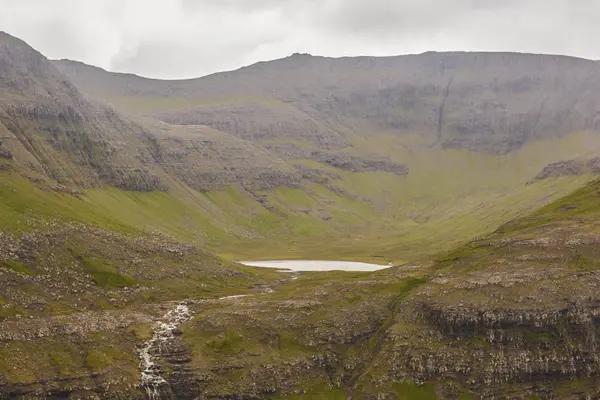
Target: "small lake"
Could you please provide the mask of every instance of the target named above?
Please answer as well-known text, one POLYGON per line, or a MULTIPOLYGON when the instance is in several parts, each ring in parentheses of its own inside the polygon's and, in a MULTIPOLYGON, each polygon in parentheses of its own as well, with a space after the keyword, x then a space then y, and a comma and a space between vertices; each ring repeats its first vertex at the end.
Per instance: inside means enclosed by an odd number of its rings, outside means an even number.
POLYGON ((272 261, 237 261, 241 264, 249 266, 269 268, 284 269, 297 272, 322 271, 333 271, 337 270, 346 271, 375 271, 391 267, 388 265, 383 265, 359 262, 337 261, 303 260, 274 260, 272 261))

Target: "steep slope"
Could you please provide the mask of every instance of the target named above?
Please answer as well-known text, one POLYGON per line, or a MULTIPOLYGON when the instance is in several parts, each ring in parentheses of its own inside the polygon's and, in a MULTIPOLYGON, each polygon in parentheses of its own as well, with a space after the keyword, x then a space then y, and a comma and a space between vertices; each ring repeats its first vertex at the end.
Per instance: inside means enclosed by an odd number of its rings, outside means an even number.
POLYGON ((302 256, 355 256, 361 252, 397 260, 414 259, 422 249, 430 249, 429 255, 481 234, 506 221, 569 192, 589 179, 595 170, 583 167, 582 174, 549 174, 563 177, 525 185, 559 161, 593 157, 600 152, 600 136, 597 132, 598 63, 569 57, 503 53, 427 53, 420 55, 380 58, 367 57, 334 59, 297 54, 284 59, 255 64, 242 69, 184 81, 162 81, 111 72, 64 59, 53 63, 87 93, 109 102, 121 110, 177 124, 204 124, 257 144, 294 167, 303 178, 298 190, 252 193, 269 209, 287 218, 268 218, 270 229, 286 226, 263 247, 262 233, 252 236, 259 240, 220 242, 220 252, 259 257, 261 253, 279 257, 302 256), (324 235, 333 251, 324 251, 317 245, 324 235), (365 246, 348 245, 357 236, 365 246), (273 240, 281 250, 273 255, 273 240), (297 212, 309 210, 309 218, 297 212))
POLYGON ((543 208, 529 216, 515 220, 501 227, 493 234, 461 247, 438 260, 428 283, 422 286, 403 303, 372 371, 361 380, 364 387, 373 387, 369 381, 379 370, 395 371, 378 385, 391 389, 394 380, 409 380, 415 382, 430 382, 431 394, 437 382, 438 393, 443 393, 443 388, 457 394, 461 388, 443 382, 454 382, 484 397, 525 399, 531 397, 568 399, 597 397, 599 393, 598 315, 599 256, 597 249, 600 218, 599 185, 597 181, 543 208))
POLYGON ((106 183, 127 190, 148 191, 166 188, 166 182, 160 177, 166 169, 179 168, 179 176, 193 187, 204 190, 244 181, 247 186, 267 188, 288 184, 297 186, 298 177, 291 168, 265 151, 243 141, 203 128, 166 128, 162 125, 127 119, 111 108, 86 98, 40 54, 22 42, 3 33, 4 40, 0 43, 0 80, 1 84, 0 115, 1 155, 23 169, 42 174, 61 184, 83 187, 96 187, 106 183), (194 172, 198 173, 198 167, 190 157, 185 158, 186 148, 193 158, 205 158, 203 177, 193 176, 194 172), (170 139, 169 148, 164 149, 159 145, 170 139), (180 143, 178 150, 172 146, 175 142, 180 143), (227 165, 237 172, 232 175, 227 165), (248 158, 254 161, 250 166, 247 162, 248 158), (175 161, 179 166, 172 166, 175 161))
POLYGON ((122 118, 110 108, 97 105, 85 99, 74 86, 51 65, 43 56, 20 41, 3 34, 0 43, 0 128, 4 158, 12 159, 19 167, 47 177, 61 184, 83 186, 97 186, 103 181, 125 189, 151 190, 160 188, 160 181, 151 167, 153 159, 145 144, 146 139, 141 129, 122 118))
POLYGON ((430 267, 407 265, 372 274, 311 274, 299 276, 261 271, 221 260, 206 249, 232 257, 323 257, 421 261, 424 266, 431 255, 455 246, 556 199, 590 181, 593 163, 574 174, 529 182, 545 165, 567 159, 583 160, 600 153, 596 122, 596 63, 561 57, 506 54, 432 54, 384 59, 365 58, 333 60, 302 55, 188 82, 164 82, 105 72, 69 62, 52 63, 18 39, 0 33, 0 360, 0 398, 143 398, 139 360, 160 377, 157 393, 178 398, 372 398, 377 395, 412 398, 505 397, 597 397, 596 223, 597 182, 523 219, 515 220, 488 237, 462 246, 430 267), (186 311, 175 326, 153 331, 154 323, 170 321, 180 306, 186 311), (170 337, 163 346, 153 346, 160 334, 170 337))
POLYGON ((182 340, 162 358, 166 364, 175 367, 184 353, 192 372, 182 384, 177 374, 166 377, 180 398, 367 399, 379 398, 418 399, 577 399, 598 397, 600 378, 598 345, 599 315, 600 254, 597 249, 600 218, 600 183, 595 182, 526 217, 512 221, 491 234, 440 257, 430 266, 400 266, 370 274, 331 273, 300 276, 279 286, 276 293, 191 306, 199 313, 183 326, 182 340))
POLYGON ((521 147, 531 140, 587 130, 597 130, 598 101, 595 92, 600 85, 599 64, 591 61, 566 57, 504 53, 427 53, 420 55, 381 58, 367 57, 334 59, 297 54, 284 59, 257 64, 235 71, 217 74, 194 80, 176 81, 151 80, 129 75, 114 74, 68 61, 55 61, 56 65, 85 91, 129 110, 153 114, 166 121, 185 124, 201 122, 242 137, 258 140, 268 138, 292 138, 323 146, 341 146, 347 136, 354 133, 391 132, 399 135, 418 134, 423 137, 423 144, 504 154, 521 147))

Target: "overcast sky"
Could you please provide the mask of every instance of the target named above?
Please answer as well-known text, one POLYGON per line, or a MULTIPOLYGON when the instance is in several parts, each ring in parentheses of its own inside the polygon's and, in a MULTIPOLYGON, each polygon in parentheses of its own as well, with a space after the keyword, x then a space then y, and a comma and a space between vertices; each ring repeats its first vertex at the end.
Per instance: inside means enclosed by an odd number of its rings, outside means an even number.
POLYGON ((180 78, 195 77, 218 71, 233 69, 259 61, 284 57, 296 52, 330 56, 359 55, 392 55, 423 52, 430 50, 468 50, 511 51, 564 54, 594 59, 600 58, 600 0, 0 0, 0 29, 24 40, 50 58, 67 58, 86 62, 110 70, 160 78, 180 78))

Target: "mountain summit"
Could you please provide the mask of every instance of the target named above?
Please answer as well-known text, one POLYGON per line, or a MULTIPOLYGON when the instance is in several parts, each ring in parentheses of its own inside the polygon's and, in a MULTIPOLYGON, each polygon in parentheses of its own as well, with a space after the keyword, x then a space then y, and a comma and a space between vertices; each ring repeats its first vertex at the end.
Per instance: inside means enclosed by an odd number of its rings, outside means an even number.
POLYGON ((0 398, 229 399, 342 399, 597 398, 599 377, 598 284, 598 160, 600 152, 600 76, 597 62, 566 57, 508 53, 433 53, 394 57, 332 58, 298 55, 196 79, 165 81, 115 73, 68 60, 50 61, 22 41, 0 33, 0 398), (232 260, 309 259, 369 261, 390 267, 376 272, 284 272, 246 266, 232 260))

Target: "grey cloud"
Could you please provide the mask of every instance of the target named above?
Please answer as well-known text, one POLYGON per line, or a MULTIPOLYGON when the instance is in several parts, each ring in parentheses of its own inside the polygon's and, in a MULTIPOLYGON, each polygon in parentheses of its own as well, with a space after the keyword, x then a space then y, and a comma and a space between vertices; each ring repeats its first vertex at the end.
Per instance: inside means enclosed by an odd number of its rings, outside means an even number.
POLYGON ((393 0, 99 0, 0 0, 0 28, 25 40, 51 58, 71 58, 114 70, 164 78, 186 78, 237 67, 257 61, 283 57, 297 51, 330 56, 355 55, 388 55, 423 52, 430 50, 469 50, 514 51, 565 54, 596 59, 600 54, 594 40, 600 33, 600 0, 393 0))
POLYGON ((328 9, 328 13, 321 23, 323 28, 333 30, 337 29, 355 34, 383 34, 413 30, 436 30, 442 27, 444 21, 449 21, 461 14, 461 3, 465 3, 465 0, 454 0, 450 2, 441 2, 434 0, 408 0, 400 2, 392 2, 385 0, 371 0, 367 2, 358 0, 331 1, 333 6, 328 9), (435 8, 436 12, 432 12, 435 8))

